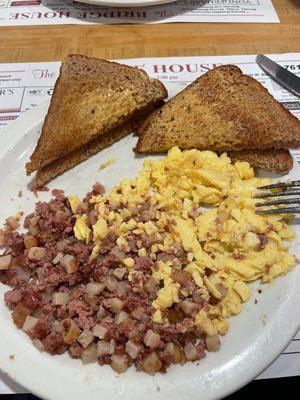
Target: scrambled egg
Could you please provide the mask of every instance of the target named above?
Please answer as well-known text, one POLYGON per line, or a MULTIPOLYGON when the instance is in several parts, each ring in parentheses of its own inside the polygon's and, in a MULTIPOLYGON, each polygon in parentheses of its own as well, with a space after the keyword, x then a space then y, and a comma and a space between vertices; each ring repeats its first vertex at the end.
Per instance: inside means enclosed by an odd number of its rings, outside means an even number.
POLYGON ((74 228, 74 233, 76 238, 87 243, 89 242, 89 241, 91 230, 88 226, 87 221, 88 220, 87 215, 78 215, 76 221, 74 228))
MULTIPOLYGON (((127 241, 127 236, 133 234, 137 236, 146 234, 156 242, 151 247, 150 255, 138 240, 138 256, 148 256, 156 263, 151 276, 160 288, 152 304, 153 309, 152 320, 157 323, 168 323, 163 312, 173 305, 185 299, 188 294, 173 278, 173 271, 181 268, 189 275, 198 288, 203 300, 209 303, 210 298, 218 299, 206 309, 202 309, 194 316, 194 321, 207 335, 224 334, 228 328, 227 318, 241 312, 243 303, 250 299, 250 290, 246 283, 258 279, 268 282, 280 275, 287 273, 295 264, 295 258, 289 254, 283 240, 293 240, 294 234, 287 224, 287 216, 279 215, 262 216, 255 213, 255 201, 252 197, 258 186, 269 184, 271 179, 255 177, 253 170, 247 161, 233 163, 225 153, 220 156, 211 151, 189 150, 185 152, 174 146, 169 152, 166 158, 159 160, 146 160, 142 170, 135 180, 125 179, 107 195, 95 196, 90 200, 99 214, 97 222, 90 228, 86 215, 78 215, 74 229, 75 237, 86 242, 92 241, 96 244, 91 257, 97 257, 102 241, 111 229, 118 234, 117 245, 126 253, 130 252, 127 241), (171 253, 174 249, 174 245, 181 245, 189 262, 182 267, 176 258, 169 262, 156 261, 156 253, 160 251, 171 253), (149 221, 143 222, 135 219, 135 209, 148 205, 149 221)), ((127 257, 122 261, 132 276, 135 267, 134 258, 127 257)), ((72 209, 75 214, 79 203, 76 198, 69 198, 72 209)))
POLYGON ((113 158, 111 159, 110 159, 100 164, 99 168, 102 169, 104 169, 109 166, 115 163, 115 159, 113 158))

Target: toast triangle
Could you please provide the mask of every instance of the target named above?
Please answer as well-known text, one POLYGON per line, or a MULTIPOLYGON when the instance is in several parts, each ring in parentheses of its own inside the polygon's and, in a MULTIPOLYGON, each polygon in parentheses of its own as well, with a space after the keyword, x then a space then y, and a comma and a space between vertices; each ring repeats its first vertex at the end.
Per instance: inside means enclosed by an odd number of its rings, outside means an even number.
POLYGON ((284 149, 280 149, 260 150, 255 149, 251 150, 231 151, 227 153, 234 163, 234 161, 246 161, 250 163, 253 167, 259 168, 267 171, 271 171, 275 172, 279 174, 285 174, 289 172, 293 167, 293 159, 289 151, 284 149))
POLYGON ((145 72, 136 68, 104 60, 78 55, 69 55, 61 66, 60 75, 55 86, 48 113, 46 117, 38 143, 26 167, 27 175, 62 157, 92 140, 98 135, 102 135, 123 124, 130 119, 143 108, 160 101, 167 96, 167 91, 161 82, 155 79, 150 79, 145 72))
POLYGON ((273 98, 271 94, 257 81, 251 77, 243 74, 239 68, 233 65, 224 65, 211 70, 197 79, 158 110, 154 111, 137 129, 139 137, 136 148, 137 152, 147 153, 164 152, 174 146, 178 146, 182 149, 196 148, 201 150, 208 149, 215 151, 237 151, 247 149, 267 149, 271 148, 280 149, 296 148, 300 146, 300 123, 297 118, 273 98))

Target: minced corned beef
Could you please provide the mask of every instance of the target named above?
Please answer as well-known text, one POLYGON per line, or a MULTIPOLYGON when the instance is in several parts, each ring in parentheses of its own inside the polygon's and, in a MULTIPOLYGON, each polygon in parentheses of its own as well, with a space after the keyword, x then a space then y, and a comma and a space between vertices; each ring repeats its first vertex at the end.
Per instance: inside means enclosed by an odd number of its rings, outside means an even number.
MULTIPOLYGON (((147 256, 139 256, 137 239, 133 234, 128 238, 129 250, 125 256, 134 259, 138 272, 128 281, 128 271, 121 262, 125 252, 116 244, 117 235, 110 231, 102 241, 99 256, 93 261, 90 257, 94 244, 86 244, 77 240, 72 233, 75 219, 68 200, 61 191, 55 190, 53 199, 48 202, 38 202, 35 207, 35 212, 26 217, 24 225, 26 233, 19 233, 15 228, 18 224, 7 223, 0 234, 1 243, 5 248, 0 277, 2 283, 9 285, 13 288, 5 293, 5 302, 12 312, 12 318, 17 327, 25 331, 39 350, 48 352, 53 355, 68 351, 72 358, 82 358, 83 364, 98 361, 99 365, 108 364, 119 373, 124 372, 132 363, 139 369, 151 374, 165 371, 172 364, 198 360, 205 356, 206 343, 201 329, 194 328, 193 317, 201 309, 209 306, 198 294, 196 286, 190 276, 179 270, 173 277, 191 296, 191 301, 187 301, 184 308, 177 304, 167 310, 169 324, 155 324, 151 318, 152 309, 151 305, 160 287, 150 279, 156 261, 147 256)), ((187 263, 186 254, 178 243, 172 254, 162 252, 157 254, 157 261, 176 260, 181 266, 187 263)), ((103 185, 96 185, 93 192, 89 193, 78 209, 85 213, 94 210, 87 200, 94 194, 103 194, 103 185)), ((151 211, 145 207, 135 211, 139 220, 145 221, 152 217, 151 211)), ((153 243, 150 236, 142 235, 142 244, 147 250, 153 243)), ((91 213, 89 222, 94 223, 97 216, 91 213)), ((216 350, 217 343, 211 349, 216 350)))

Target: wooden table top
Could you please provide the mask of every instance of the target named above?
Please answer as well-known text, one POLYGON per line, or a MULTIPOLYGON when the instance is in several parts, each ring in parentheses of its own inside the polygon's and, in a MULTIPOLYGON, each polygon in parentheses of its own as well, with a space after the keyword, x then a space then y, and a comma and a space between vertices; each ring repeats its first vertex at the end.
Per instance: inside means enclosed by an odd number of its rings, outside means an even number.
POLYGON ((113 59, 142 57, 210 55, 270 53, 300 52, 300 0, 272 0, 280 19, 281 24, 213 23, 181 23, 142 25, 74 25, 39 26, 19 27, 0 27, 0 62, 18 62, 62 60, 68 53, 79 53, 102 58, 113 59))

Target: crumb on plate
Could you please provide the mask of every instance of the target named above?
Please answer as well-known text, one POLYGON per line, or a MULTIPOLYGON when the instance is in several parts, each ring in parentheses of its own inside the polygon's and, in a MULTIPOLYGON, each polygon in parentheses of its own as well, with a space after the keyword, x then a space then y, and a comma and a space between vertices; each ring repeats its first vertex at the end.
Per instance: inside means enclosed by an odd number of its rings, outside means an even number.
POLYGON ((100 170, 104 169, 109 166, 114 164, 116 160, 113 158, 110 159, 100 164, 99 168, 100 170))

